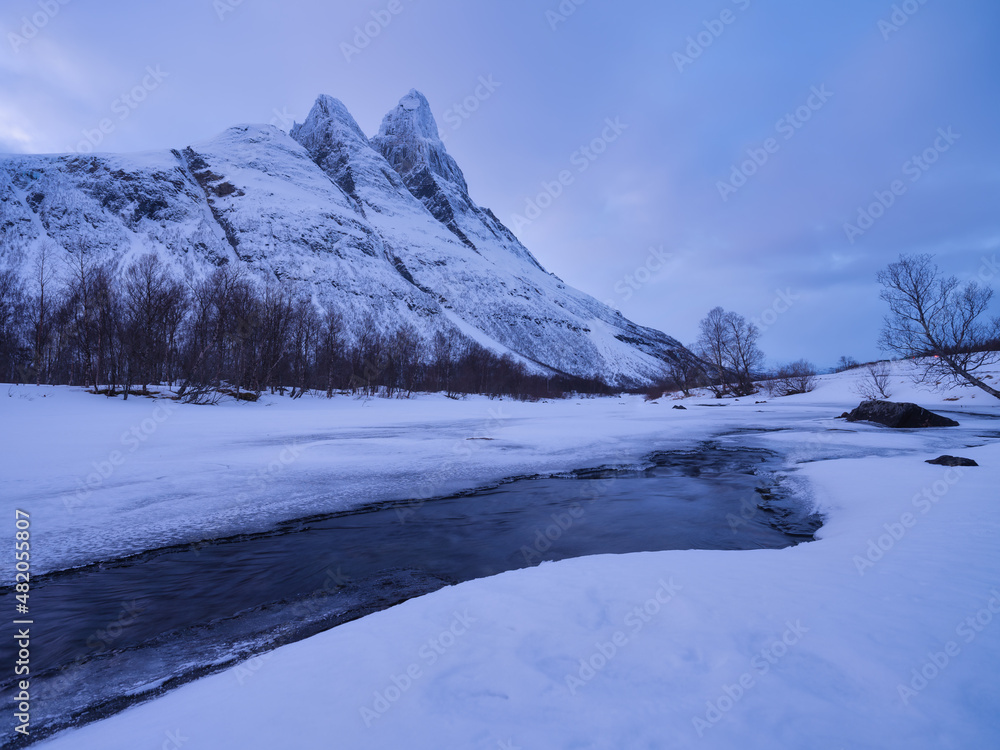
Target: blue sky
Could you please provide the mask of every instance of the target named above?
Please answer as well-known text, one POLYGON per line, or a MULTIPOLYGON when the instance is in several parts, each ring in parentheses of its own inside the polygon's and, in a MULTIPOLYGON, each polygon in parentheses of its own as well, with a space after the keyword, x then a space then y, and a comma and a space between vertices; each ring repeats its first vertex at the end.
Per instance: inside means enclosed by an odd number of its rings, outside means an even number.
POLYGON ((834 2, 735 0, 688 2, 376 0, 372 2, 267 2, 259 0, 174 0, 169 3, 8 0, 0 11, 0 151, 61 152, 76 148, 105 116, 116 120, 98 150, 129 151, 181 147, 238 123, 302 121, 320 92, 342 99, 368 134, 411 87, 429 98, 450 151, 465 171, 474 198, 511 226, 547 269, 633 318, 689 342, 706 311, 720 304, 762 324, 762 346, 773 363, 805 356, 824 367, 843 354, 873 359, 882 310, 873 274, 902 252, 934 252, 949 274, 1000 281, 1000 188, 1000 5, 986 0, 841 0, 834 2), (146 81, 142 102, 121 99, 146 81))

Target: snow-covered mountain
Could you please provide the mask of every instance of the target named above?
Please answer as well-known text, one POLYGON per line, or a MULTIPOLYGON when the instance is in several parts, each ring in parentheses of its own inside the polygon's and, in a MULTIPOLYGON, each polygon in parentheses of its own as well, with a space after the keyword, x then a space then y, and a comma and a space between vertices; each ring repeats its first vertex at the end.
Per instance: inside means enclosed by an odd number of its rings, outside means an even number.
POLYGON ((156 252, 188 280, 200 279, 222 264, 238 264, 257 278, 290 281, 322 307, 338 309, 350 325, 369 315, 385 330, 409 324, 426 340, 439 331, 456 331, 498 353, 514 356, 533 370, 602 378, 619 385, 643 383, 664 376, 665 360, 692 356, 675 340, 658 331, 636 325, 599 301, 570 287, 545 270, 493 213, 474 204, 461 169, 443 146, 427 99, 413 90, 385 118, 378 134, 369 140, 340 101, 321 95, 304 123, 295 125, 290 134, 266 125, 237 125, 213 139, 178 150, 132 155, 16 155, 0 157, 0 263, 28 272, 43 250, 55 266, 79 251, 121 267, 143 253, 156 252))

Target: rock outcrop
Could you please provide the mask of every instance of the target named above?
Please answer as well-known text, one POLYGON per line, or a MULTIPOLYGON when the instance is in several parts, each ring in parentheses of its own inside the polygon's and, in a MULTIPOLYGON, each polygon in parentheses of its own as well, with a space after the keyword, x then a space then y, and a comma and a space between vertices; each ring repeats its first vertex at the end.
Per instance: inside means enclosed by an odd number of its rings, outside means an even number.
POLYGON ((844 417, 850 422, 864 421, 877 423, 892 428, 919 428, 959 426, 958 422, 929 411, 913 403, 899 403, 884 401, 866 401, 844 417))

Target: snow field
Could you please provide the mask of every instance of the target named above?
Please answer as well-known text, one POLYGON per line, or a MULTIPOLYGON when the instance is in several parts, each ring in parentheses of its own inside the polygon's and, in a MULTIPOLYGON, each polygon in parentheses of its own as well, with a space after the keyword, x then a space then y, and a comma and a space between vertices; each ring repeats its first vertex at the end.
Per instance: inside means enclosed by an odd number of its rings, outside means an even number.
POLYGON ((686 399, 687 412, 633 398, 526 404, 422 397, 410 402, 301 401, 179 409, 93 493, 87 516, 117 520, 112 533, 92 539, 81 515, 72 523, 59 516, 60 500, 94 455, 105 455, 152 402, 107 403, 68 389, 53 389, 42 403, 13 396, 0 407, 20 437, 5 433, 16 502, 34 502, 33 523, 51 513, 52 561, 89 556, 123 537, 159 540, 139 519, 157 519, 163 530, 200 502, 199 522, 224 524, 244 510, 247 523, 272 517, 251 501, 235 502, 238 475, 277 468, 264 490, 283 497, 302 485, 297 503, 273 499, 285 513, 331 502, 315 487, 342 481, 341 503, 358 502, 376 486, 386 495, 415 489, 426 472, 439 471, 440 486, 454 489, 504 476, 637 461, 654 449, 679 448, 735 428, 778 429, 730 438, 789 452, 792 477, 828 517, 815 542, 783 550, 658 552, 566 560, 453 586, 290 645, 39 745, 46 748, 209 748, 533 748, 990 748, 1000 742, 1000 616, 1000 508, 997 501, 1000 455, 995 426, 1000 409, 981 394, 916 392, 900 379, 896 399, 959 412, 961 427, 901 432, 831 419, 856 403, 848 373, 823 378, 816 392, 760 404, 729 400, 724 408, 697 407, 705 398, 686 399), (145 506, 137 495, 184 474, 189 494, 161 495, 145 506), (944 452, 976 459, 979 468, 953 469, 924 463, 944 452), (279 453, 297 441, 303 452, 285 466, 279 453), (61 450, 70 466, 53 469, 61 450))

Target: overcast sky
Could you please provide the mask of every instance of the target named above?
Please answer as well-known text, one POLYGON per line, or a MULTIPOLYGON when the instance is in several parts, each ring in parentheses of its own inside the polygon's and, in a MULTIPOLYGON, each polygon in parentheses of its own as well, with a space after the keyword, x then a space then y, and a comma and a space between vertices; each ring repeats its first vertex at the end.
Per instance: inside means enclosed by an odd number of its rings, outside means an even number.
POLYGON ((368 134, 411 87, 426 93, 450 150, 465 172, 473 198, 507 223, 547 269, 640 322, 690 343, 705 312, 719 304, 760 322, 763 348, 773 363, 803 357, 827 367, 842 354, 874 359, 882 309, 873 274, 901 253, 934 252, 950 274, 1000 280, 1000 208, 1000 7, 996 0, 826 0, 636 2, 601 0, 390 0, 358 1, 172 0, 168 3, 71 0, 6 0, 0 10, 0 151, 37 153, 76 150, 104 117, 118 124, 97 149, 120 152, 181 147, 243 122, 272 122, 285 129, 304 118, 321 92, 342 99, 368 134))

